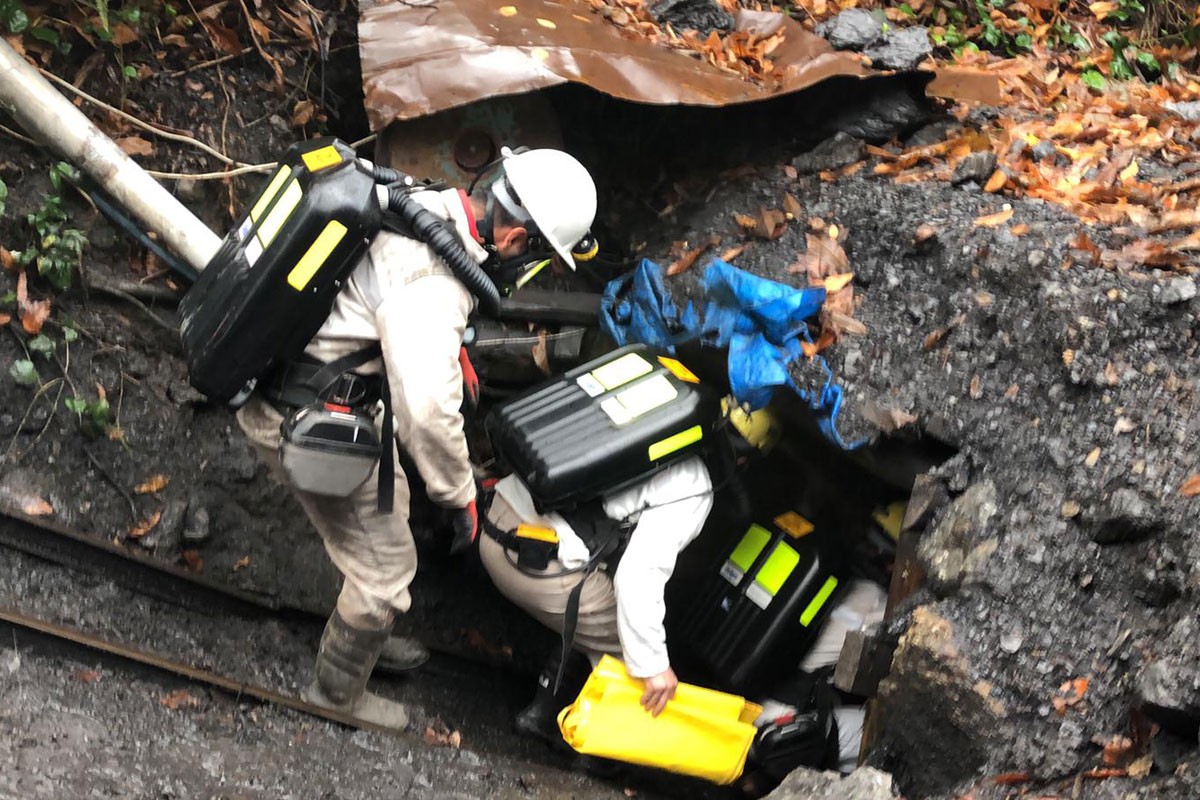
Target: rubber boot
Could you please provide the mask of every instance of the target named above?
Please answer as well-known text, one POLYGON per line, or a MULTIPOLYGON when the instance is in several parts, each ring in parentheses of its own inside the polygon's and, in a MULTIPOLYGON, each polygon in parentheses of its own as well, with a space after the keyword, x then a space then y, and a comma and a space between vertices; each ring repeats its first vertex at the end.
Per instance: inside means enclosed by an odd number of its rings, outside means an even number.
POLYGON ((407 726, 408 716, 403 705, 367 692, 366 687, 369 677, 390 634, 390 628, 380 631, 365 631, 350 627, 335 609, 327 624, 321 640, 316 662, 316 680, 301 694, 307 702, 329 708, 379 726, 401 731, 407 726))
POLYGON ((376 671, 388 674, 400 674, 419 668, 429 660, 430 654, 427 648, 417 639, 410 637, 392 635, 385 642, 376 666, 376 671))
POLYGON ((560 711, 573 702, 590 672, 590 663, 584 654, 573 651, 569 654, 566 668, 558 692, 554 692, 554 683, 558 674, 562 652, 556 648, 538 675, 538 685, 533 701, 515 717, 515 728, 519 734, 541 738, 555 745, 565 745, 556 719, 560 711))

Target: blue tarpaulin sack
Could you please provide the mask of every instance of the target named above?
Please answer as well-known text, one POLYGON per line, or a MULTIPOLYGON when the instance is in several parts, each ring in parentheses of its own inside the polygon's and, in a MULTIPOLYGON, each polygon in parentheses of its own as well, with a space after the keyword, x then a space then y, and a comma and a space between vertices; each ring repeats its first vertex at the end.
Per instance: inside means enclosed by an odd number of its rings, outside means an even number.
POLYGON ((705 345, 728 348, 728 376, 733 397, 753 410, 767 406, 776 387, 786 385, 811 406, 825 435, 842 447, 848 447, 836 430, 836 419, 842 403, 842 389, 835 381, 824 359, 817 358, 827 378, 821 387, 800 387, 793 379, 788 366, 803 355, 801 341, 810 341, 807 321, 818 313, 825 299, 824 288, 796 288, 747 273, 720 260, 713 261, 705 271, 703 320, 699 320, 691 303, 681 312, 664 286, 661 268, 645 259, 634 271, 607 284, 601 306, 601 327, 620 345, 637 341, 673 351, 675 345, 698 338, 705 345))

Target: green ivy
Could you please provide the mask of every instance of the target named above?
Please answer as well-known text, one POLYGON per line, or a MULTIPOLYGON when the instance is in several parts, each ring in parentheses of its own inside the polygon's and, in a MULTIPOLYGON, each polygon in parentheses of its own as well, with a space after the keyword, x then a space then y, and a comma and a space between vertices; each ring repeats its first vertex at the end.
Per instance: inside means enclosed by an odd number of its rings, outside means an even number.
POLYGON ((64 206, 63 195, 64 182, 76 180, 79 175, 75 168, 64 162, 59 162, 51 168, 49 175, 53 191, 49 193, 38 209, 25 217, 35 236, 32 245, 21 252, 20 263, 35 265, 39 273, 44 277, 60 292, 71 285, 75 269, 81 261, 83 249, 87 242, 86 236, 81 230, 68 226, 69 218, 64 206))
POLYGON ((98 397, 93 400, 87 400, 76 396, 63 399, 65 407, 76 414, 82 431, 87 435, 94 436, 106 434, 113 426, 109 403, 105 397, 98 397))
POLYGON ((29 18, 23 7, 23 0, 0 0, 0 23, 12 34, 20 34, 29 27, 29 18))

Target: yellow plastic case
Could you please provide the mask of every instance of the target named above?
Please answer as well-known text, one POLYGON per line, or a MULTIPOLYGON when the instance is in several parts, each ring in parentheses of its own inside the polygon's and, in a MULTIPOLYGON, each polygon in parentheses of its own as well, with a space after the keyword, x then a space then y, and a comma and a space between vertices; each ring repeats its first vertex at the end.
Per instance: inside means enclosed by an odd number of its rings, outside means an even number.
POLYGON ((680 682, 674 697, 658 717, 653 717, 640 705, 644 682, 629 676, 622 662, 606 654, 596 666, 574 703, 559 713, 558 722, 565 741, 578 752, 697 777, 722 785, 731 783, 741 775, 756 729, 752 724, 763 708, 740 697, 680 682))

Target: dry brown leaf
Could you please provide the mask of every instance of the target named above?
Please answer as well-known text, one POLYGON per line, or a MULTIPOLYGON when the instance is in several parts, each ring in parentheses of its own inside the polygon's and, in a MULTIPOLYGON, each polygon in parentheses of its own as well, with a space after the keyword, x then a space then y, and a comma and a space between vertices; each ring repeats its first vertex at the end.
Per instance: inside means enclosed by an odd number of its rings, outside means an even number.
POLYGON ((544 328, 538 331, 538 338, 531 350, 531 354, 535 364, 541 372, 547 376, 551 374, 551 368, 548 357, 547 338, 547 334, 544 328))
POLYGON ((990 177, 984 186, 984 191, 990 193, 995 193, 1000 191, 1005 185, 1008 179, 1003 170, 997 169, 990 177))
POLYGON ((9 324, 12 318, 11 315, 0 311, 0 326, 3 326, 9 324))
POLYGON ((749 215, 739 213, 735 213, 734 216, 735 221, 738 226, 748 232, 754 230, 757 226, 757 220, 753 217, 749 215))
POLYGON ((1136 429, 1137 425, 1134 421, 1126 417, 1119 417, 1114 424, 1113 430, 1114 434, 1121 434, 1128 433, 1136 429))
POLYGON ((21 509, 24 514, 31 516, 46 516, 53 513, 53 508, 45 499, 34 496, 30 496, 24 499, 21 509))
POLYGON ((861 410, 862 417, 885 433, 891 433, 917 421, 918 417, 908 412, 893 408, 884 408, 868 402, 861 410))
POLYGON ((800 219, 803 215, 803 208, 798 200, 792 194, 784 194, 783 205, 784 212, 788 215, 790 219, 800 219))
POLYGON ((839 291, 847 286, 854 278, 854 273, 843 273, 827 277, 824 282, 824 287, 828 295, 839 291))
POLYGON ((918 245, 923 244, 928 241, 935 239, 938 235, 938 230, 933 226, 927 223, 922 223, 916 230, 914 234, 914 243, 918 245))
POLYGON ((170 478, 163 474, 155 474, 140 484, 135 487, 134 492, 138 494, 142 494, 157 493, 166 487, 170 483, 170 478))
POLYGON ((760 207, 753 233, 760 238, 768 240, 774 240, 782 236, 787 226, 787 219, 784 212, 774 209, 768 209, 764 207, 760 207))
POLYGON ((1178 492, 1184 497, 1190 498, 1200 495, 1200 473, 1192 475, 1185 479, 1178 492))
POLYGON ((316 106, 311 100, 303 99, 296 103, 293 109, 292 116, 292 127, 302 127, 312 120, 316 111, 316 106))
POLYGON ((1012 218, 1014 212, 1012 208, 985 215, 979 217, 974 220, 975 227, 997 227, 1005 223, 1012 218))
POLYGON ((101 677, 101 673, 96 670, 78 669, 73 672, 72 675, 75 679, 85 684, 89 684, 98 681, 101 677))
POLYGON ((164 695, 159 698, 159 704, 171 710, 176 710, 194 708, 198 708, 200 704, 199 700, 184 689, 178 689, 164 695))
POLYGON ((148 156, 153 154, 154 148, 150 142, 138 136, 127 136, 116 140, 117 146, 125 153, 132 156, 148 156))
POLYGON ((843 333, 862 336, 868 333, 867 326, 847 313, 827 307, 824 311, 827 318, 826 321, 836 335, 843 333))
POLYGON ((1106 766, 1115 766, 1122 765, 1128 758, 1131 752, 1133 743, 1130 738, 1120 735, 1114 735, 1103 743, 1102 763, 1106 766))
POLYGON ((236 572, 249 566, 251 562, 251 556, 244 556, 235 562, 231 568, 236 572))
POLYGON ((461 747, 462 737, 460 732, 452 729, 440 719, 435 718, 427 727, 424 734, 424 740, 427 745, 434 746, 447 746, 457 749, 461 747))
POLYGON ((1068 246, 1073 250, 1079 251, 1088 255, 1092 265, 1096 265, 1100 263, 1102 252, 1100 248, 1091 240, 1085 232, 1081 231, 1076 237, 1068 246))
POLYGON ((1186 261, 1186 256, 1161 242, 1143 239, 1135 241, 1116 251, 1106 250, 1102 252, 1101 259, 1106 265, 1120 267, 1147 266, 1176 266, 1186 261))
POLYGON ((198 551, 194 549, 189 549, 181 552, 180 555, 185 567, 192 572, 200 572, 203 568, 203 559, 198 551))
POLYGON ((835 239, 817 234, 806 234, 807 250, 800 258, 797 264, 788 269, 792 272, 806 272, 811 286, 823 286, 827 277, 844 273, 849 271, 848 259, 843 248, 835 239))
POLYGON ((949 321, 944 327, 936 329, 926 336, 923 342, 923 348, 926 350, 931 350, 940 344, 947 335, 965 321, 966 315, 960 314, 949 321))
POLYGON ((745 242, 741 244, 727 248, 720 253, 720 258, 722 261, 729 262, 741 255, 749 246, 750 242, 745 242))
POLYGON ((138 41, 139 37, 138 32, 132 27, 124 23, 118 23, 111 28, 112 37, 110 43, 116 46, 123 46, 138 41))
POLYGON ((159 510, 154 512, 151 516, 142 521, 132 528, 127 534, 129 538, 137 539, 146 536, 159 522, 163 512, 159 510))
POLYGON ((18 312, 24 331, 31 336, 39 334, 50 313, 51 300, 33 301, 29 300, 27 293, 27 274, 23 271, 19 273, 16 295, 18 312))
POLYGON ((1085 465, 1090 468, 1095 466, 1099 459, 1101 454, 1101 447, 1096 447, 1088 453, 1084 461, 1085 465))
POLYGON ((7 270, 14 270, 16 267, 16 261, 12 252, 5 248, 0 247, 0 266, 7 270))
POLYGON ((684 251, 680 257, 667 268, 666 275, 671 276, 677 275, 690 269, 705 252, 721 243, 721 237, 713 233, 703 242, 693 249, 684 251))
POLYGON ((1009 230, 1012 235, 1018 237, 1022 236, 1028 233, 1031 227, 1026 223, 1019 223, 1016 225, 1011 226, 1009 230))

